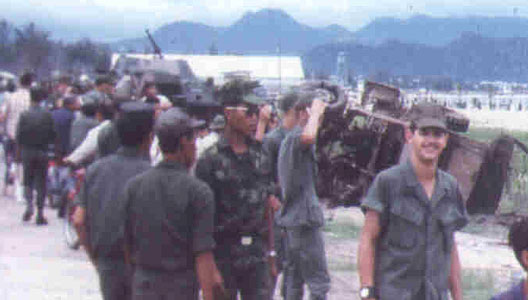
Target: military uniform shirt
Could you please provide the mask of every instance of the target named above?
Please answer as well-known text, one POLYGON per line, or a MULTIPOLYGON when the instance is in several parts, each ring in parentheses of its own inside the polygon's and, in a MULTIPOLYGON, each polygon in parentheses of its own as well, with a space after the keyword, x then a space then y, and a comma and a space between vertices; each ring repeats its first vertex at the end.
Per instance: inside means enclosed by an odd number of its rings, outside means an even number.
POLYGON ((301 138, 303 128, 299 127, 295 127, 285 138, 280 147, 278 163, 278 173, 279 181, 282 192, 283 205, 277 220, 280 225, 284 227, 298 227, 302 226, 313 227, 320 227, 324 225, 324 219, 322 211, 316 191, 315 184, 317 176, 317 168, 315 152, 315 145, 302 145, 301 138))
POLYGON ((70 136, 70 150, 72 151, 76 149, 80 145, 87 135, 90 130, 98 125, 100 123, 96 119, 92 117, 87 117, 82 115, 74 120, 72 124, 70 136))
POLYGON ((278 182, 277 163, 278 165, 279 150, 282 142, 286 136, 289 131, 285 127, 280 126, 267 134, 265 136, 262 143, 262 147, 265 155, 265 160, 264 167, 268 169, 271 175, 275 182, 278 182))
POLYGON ((204 182, 191 176, 182 164, 176 162, 162 161, 156 166, 133 179, 127 185, 125 195, 127 206, 127 214, 126 227, 127 243, 131 248, 131 257, 137 268, 153 271, 181 272, 194 274, 194 263, 195 255, 201 252, 212 251, 215 245, 213 237, 214 206, 212 191, 204 182))
POLYGON ((218 245, 214 255, 219 259, 233 257, 239 257, 246 261, 240 263, 247 266, 264 261, 265 255, 265 246, 262 238, 267 229, 265 214, 267 203, 267 197, 273 192, 269 174, 262 172, 263 155, 260 143, 250 142, 248 152, 241 154, 235 154, 226 139, 222 135, 217 144, 205 151, 202 158, 198 162, 196 169, 196 176, 206 182, 213 191, 216 208, 215 223, 215 239, 218 245), (243 245, 242 237, 246 237, 247 245, 243 245))
POLYGON ((148 156, 140 155, 138 148, 121 147, 117 153, 99 160, 92 164, 87 170, 85 181, 79 194, 79 199, 80 205, 86 209, 86 221, 88 236, 88 240, 96 258, 122 258, 123 256, 125 214, 125 208, 123 200, 123 193, 126 182, 133 177, 147 170, 150 166, 148 156))
POLYGON ((431 200, 427 196, 416 176, 411 162, 407 161, 382 172, 378 174, 362 203, 362 208, 374 210, 380 213, 381 233, 376 247, 375 284, 380 300, 389 299, 414 299, 427 300, 448 299, 448 282, 451 266, 451 252, 454 242, 454 232, 467 224, 467 215, 461 195, 455 178, 441 170, 437 170, 435 187, 431 200))
POLYGON ((104 157, 108 155, 113 154, 119 147, 121 143, 117 130, 116 122, 111 122, 109 126, 102 128, 98 135, 97 140, 97 151, 98 157, 104 157))

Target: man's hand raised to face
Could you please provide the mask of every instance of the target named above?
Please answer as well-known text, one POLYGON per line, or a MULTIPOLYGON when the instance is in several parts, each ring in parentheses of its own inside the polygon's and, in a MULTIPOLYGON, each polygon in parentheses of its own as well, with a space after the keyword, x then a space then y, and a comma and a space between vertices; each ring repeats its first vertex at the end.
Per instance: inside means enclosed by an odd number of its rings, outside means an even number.
POLYGON ((267 124, 270 120, 272 115, 272 108, 270 104, 260 107, 259 112, 259 122, 261 122, 261 121, 267 124))
POLYGON ((310 111, 311 114, 315 114, 319 116, 323 114, 327 106, 327 103, 322 100, 318 98, 314 99, 311 106, 310 111))

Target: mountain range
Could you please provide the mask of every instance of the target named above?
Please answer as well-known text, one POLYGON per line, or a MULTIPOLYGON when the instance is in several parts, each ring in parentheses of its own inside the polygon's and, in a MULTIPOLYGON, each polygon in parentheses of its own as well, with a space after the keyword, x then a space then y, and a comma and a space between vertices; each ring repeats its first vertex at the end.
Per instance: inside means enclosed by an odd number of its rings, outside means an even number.
MULTIPOLYGON (((385 18, 376 19, 356 32, 352 32, 336 24, 322 28, 315 28, 298 22, 282 10, 266 9, 253 13, 248 13, 229 27, 214 27, 194 22, 177 22, 166 25, 153 32, 153 37, 164 52, 205 54, 210 53, 260 55, 277 55, 279 47, 282 55, 302 55, 306 75, 315 74, 328 75, 336 73, 336 59, 339 52, 344 52, 348 58, 347 66, 353 74, 371 76, 379 72, 393 76, 433 76, 447 77, 459 80, 502 80, 525 81, 528 75, 528 19, 515 17, 490 18, 486 17, 446 18, 436 18, 420 15, 407 19, 385 18)), ((112 45, 114 51, 152 52, 147 37, 121 41, 112 45)))
MULTIPOLYGON (((273 9, 266 9, 255 12, 250 12, 228 27, 215 27, 193 22, 179 21, 161 27, 151 34, 161 49, 165 52, 192 53, 201 54, 208 53, 215 49, 222 53, 229 53, 263 55, 276 55, 279 51, 283 54, 299 54, 318 45, 339 41, 350 40, 353 35, 346 29, 338 25, 333 25, 322 28, 315 28, 300 23, 281 10, 273 9)), ((149 42, 146 37, 125 40, 112 44, 113 50, 124 51, 142 52, 151 48, 149 42)))
MULTIPOLYGON (((528 37, 528 18, 512 17, 452 17, 438 18, 422 15, 417 15, 406 19, 388 18, 378 18, 354 32, 336 24, 321 28, 312 27, 298 22, 285 12, 278 9, 266 9, 255 12, 249 12, 228 27, 216 27, 194 22, 180 21, 168 24, 155 30, 152 35, 164 52, 191 53, 203 54, 216 50, 221 53, 276 55, 280 49, 281 54, 302 54, 319 45, 338 42, 351 42, 367 45, 380 45, 388 41, 397 40, 405 43, 422 44, 430 46, 445 46, 465 33, 472 32, 485 37, 497 38, 528 37)), ((114 51, 134 52, 152 51, 146 36, 121 41, 111 44, 114 51)))
POLYGON ((379 18, 368 24, 353 34, 357 41, 366 44, 379 44, 391 40, 398 40, 402 42, 417 43, 436 46, 445 46, 465 33, 472 32, 485 37, 498 38, 523 37, 528 37, 528 18, 514 17, 480 17, 476 16, 462 17, 454 17, 436 18, 424 15, 417 15, 408 19, 386 18, 379 18))
POLYGON ((326 75, 335 74, 338 53, 345 53, 347 57, 347 67, 353 74, 371 77, 381 74, 385 77, 400 76, 421 77, 428 76, 449 78, 460 81, 500 80, 522 82, 528 78, 528 38, 494 38, 486 37, 473 33, 466 33, 444 46, 432 46, 414 43, 406 43, 395 40, 387 41, 379 45, 365 45, 353 42, 343 43, 332 43, 316 47, 306 53, 303 57, 304 68, 313 72, 326 75))

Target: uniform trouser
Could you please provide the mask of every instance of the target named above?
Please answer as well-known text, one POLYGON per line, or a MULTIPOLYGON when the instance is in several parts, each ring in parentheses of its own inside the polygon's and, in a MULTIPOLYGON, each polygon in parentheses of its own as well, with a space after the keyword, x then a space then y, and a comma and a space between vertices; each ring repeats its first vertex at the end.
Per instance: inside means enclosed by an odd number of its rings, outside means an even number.
POLYGON ((126 300, 131 299, 131 266, 126 264, 123 260, 98 259, 96 268, 99 276, 100 289, 104 300, 126 300))
POLYGON ((41 213, 44 206, 44 202, 46 193, 46 186, 47 174, 48 160, 46 152, 42 150, 22 148, 23 179, 24 191, 24 196, 27 202, 28 207, 32 207, 33 201, 33 191, 36 190, 37 194, 37 207, 41 213))
POLYGON ((132 300, 170 300, 174 299, 189 300, 197 300, 199 293, 199 286, 194 274, 194 271, 182 272, 168 272, 164 271, 148 270, 137 268, 134 272, 132 283, 132 300))
POLYGON ((231 300, 237 300, 237 292, 240 292, 241 298, 243 300, 269 300, 270 287, 270 276, 267 262, 258 263, 249 269, 240 269, 235 267, 232 260, 226 259, 228 260, 222 259, 217 261, 218 268, 223 278, 225 288, 229 295, 231 300))
POLYGON ((299 300, 303 298, 303 284, 307 283, 310 293, 310 299, 315 300, 326 299, 326 295, 330 288, 330 279, 327 266, 323 236, 320 228, 298 227, 300 228, 287 228, 287 243, 288 251, 285 271, 286 281, 286 300, 299 300))
MULTIPOLYGON (((277 270, 279 274, 283 271, 286 264, 286 241, 285 232, 283 228, 278 226, 275 222, 274 227, 274 242, 275 250, 277 255, 276 258, 276 262, 277 270)), ((271 278, 270 287, 270 299, 273 299, 277 283, 277 278, 271 278)), ((285 278, 283 275, 280 285, 280 294, 284 299, 286 296, 286 289, 285 278)))
POLYGON ((16 145, 14 140, 11 139, 6 137, 6 138, 3 144, 4 149, 5 161, 6 169, 5 167, 5 172, 4 183, 7 185, 9 182, 9 177, 11 169, 11 164, 15 162, 16 151, 15 149, 16 145))

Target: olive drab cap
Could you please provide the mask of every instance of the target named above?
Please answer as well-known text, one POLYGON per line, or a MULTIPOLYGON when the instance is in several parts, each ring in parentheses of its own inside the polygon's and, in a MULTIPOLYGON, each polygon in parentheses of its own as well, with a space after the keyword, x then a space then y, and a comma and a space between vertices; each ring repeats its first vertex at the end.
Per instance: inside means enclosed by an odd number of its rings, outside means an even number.
POLYGON ((447 131, 447 124, 445 114, 442 106, 434 104, 426 103, 421 103, 413 106, 410 113, 411 117, 411 121, 415 124, 417 128, 433 127, 442 129, 447 131))
POLYGON ((173 107, 161 113, 156 122, 155 127, 155 133, 159 136, 164 135, 164 133, 170 130, 171 136, 175 137, 179 137, 197 128, 201 127, 206 123, 202 120, 198 120, 190 117, 189 115, 179 108, 173 107))

